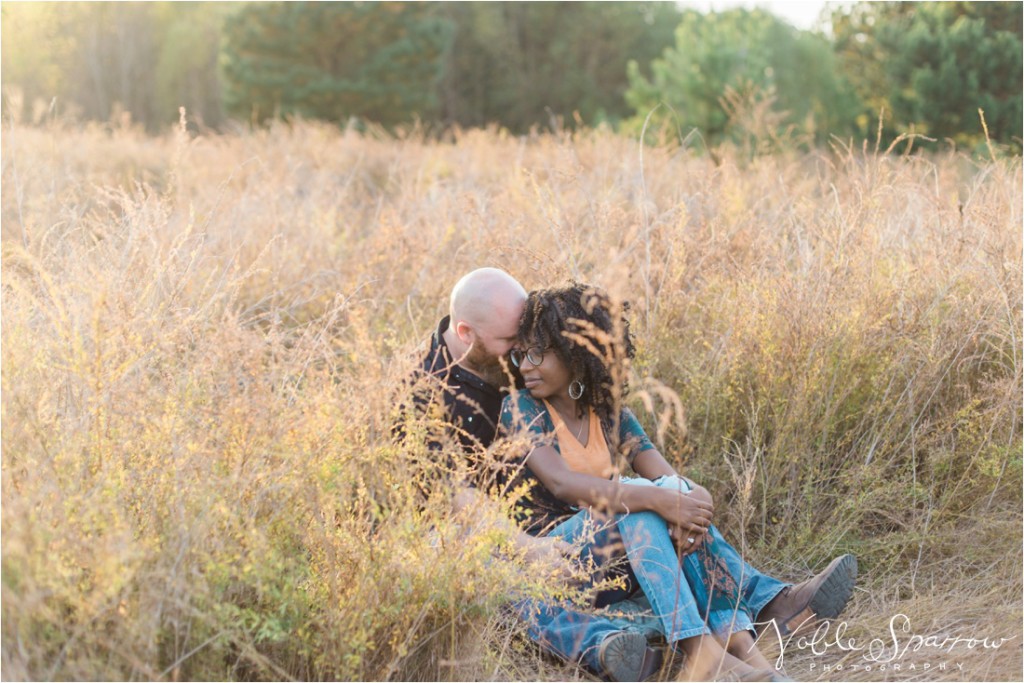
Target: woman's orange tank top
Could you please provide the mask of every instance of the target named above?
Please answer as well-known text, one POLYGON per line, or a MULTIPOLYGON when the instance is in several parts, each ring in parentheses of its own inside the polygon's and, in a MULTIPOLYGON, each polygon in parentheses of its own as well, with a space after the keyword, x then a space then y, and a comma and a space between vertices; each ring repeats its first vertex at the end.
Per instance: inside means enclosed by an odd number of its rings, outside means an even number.
POLYGON ((573 432, 567 427, 557 411, 545 399, 544 403, 552 419, 561 455, 572 471, 591 475, 606 479, 610 478, 613 473, 610 451, 598 418, 594 410, 589 408, 589 421, 587 445, 583 445, 573 432))

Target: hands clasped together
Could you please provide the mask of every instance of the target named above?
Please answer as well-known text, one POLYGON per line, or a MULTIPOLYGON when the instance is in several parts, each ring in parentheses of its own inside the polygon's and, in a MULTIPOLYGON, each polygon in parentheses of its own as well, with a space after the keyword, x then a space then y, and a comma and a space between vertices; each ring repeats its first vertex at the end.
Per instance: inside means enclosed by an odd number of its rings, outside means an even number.
POLYGON ((705 542, 714 542, 709 532, 714 510, 713 500, 710 494, 704 487, 696 486, 687 492, 660 488, 652 491, 657 497, 655 504, 655 511, 666 520, 669 528, 669 534, 678 548, 681 556, 694 552, 705 542))

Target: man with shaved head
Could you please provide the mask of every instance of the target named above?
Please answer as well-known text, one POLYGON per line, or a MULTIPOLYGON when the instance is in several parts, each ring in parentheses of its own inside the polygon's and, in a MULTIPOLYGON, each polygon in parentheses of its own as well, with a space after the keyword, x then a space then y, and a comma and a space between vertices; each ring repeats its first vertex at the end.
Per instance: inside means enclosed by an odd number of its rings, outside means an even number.
MULTIPOLYGON (((441 405, 449 439, 456 439, 470 462, 477 462, 495 439, 501 406, 509 381, 522 382, 506 359, 516 341, 518 326, 528 296, 523 286, 505 271, 490 267, 477 269, 463 276, 452 289, 448 314, 440 322, 432 338, 430 348, 423 359, 414 403, 425 412, 430 404, 441 405)), ((520 615, 527 620, 529 635, 550 650, 572 661, 582 659, 590 669, 610 680, 643 681, 660 669, 661 653, 649 647, 644 633, 623 620, 565 610, 559 607, 527 602, 517 604, 520 615)), ((514 538, 529 559, 551 562, 565 561, 559 553, 568 547, 557 539, 535 537, 515 528, 514 538)), ((496 503, 476 492, 473 481, 457 481, 452 503, 456 510, 496 503)), ((441 439, 429 443, 433 450, 443 450, 441 439)))
POLYGON ((479 268, 462 277, 453 288, 450 299, 448 328, 442 333, 445 344, 458 365, 473 373, 493 387, 500 387, 505 377, 501 359, 506 357, 516 340, 518 325, 527 297, 526 289, 505 271, 495 268, 479 268))

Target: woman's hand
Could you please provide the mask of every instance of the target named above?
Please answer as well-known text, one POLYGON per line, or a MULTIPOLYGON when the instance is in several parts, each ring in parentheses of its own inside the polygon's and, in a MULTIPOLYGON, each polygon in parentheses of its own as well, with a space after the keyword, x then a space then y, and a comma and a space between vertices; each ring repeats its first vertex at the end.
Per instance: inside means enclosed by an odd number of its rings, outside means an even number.
POLYGON ((711 524, 711 520, 714 510, 711 503, 689 493, 683 493, 674 489, 652 488, 643 490, 651 497, 651 509, 662 517, 670 527, 678 527, 681 531, 690 535, 706 533, 711 524))
POLYGON ((708 504, 713 506, 713 500, 708 490, 702 486, 693 483, 693 487, 689 495, 696 497, 699 500, 706 502, 708 504))
POLYGON ((685 531, 678 526, 669 525, 669 534, 678 550, 681 557, 689 554, 701 547, 705 541, 709 542, 713 540, 710 534, 705 534, 685 531))
MULTIPOLYGON (((712 543, 714 539, 710 534, 685 530, 681 527, 669 524, 669 533, 678 548, 681 557, 689 554, 699 549, 705 542, 712 543)), ((713 507, 713 502, 710 494, 704 487, 691 483, 692 488, 687 495, 698 501, 713 507)))

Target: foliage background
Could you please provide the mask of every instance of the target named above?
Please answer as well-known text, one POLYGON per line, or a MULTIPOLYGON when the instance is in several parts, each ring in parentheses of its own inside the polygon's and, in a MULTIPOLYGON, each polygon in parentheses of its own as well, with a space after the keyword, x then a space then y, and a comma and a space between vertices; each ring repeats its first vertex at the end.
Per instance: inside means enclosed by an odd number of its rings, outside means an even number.
POLYGON ((49 117, 116 122, 126 115, 155 133, 177 122, 179 105, 187 107, 193 126, 222 130, 297 115, 348 125, 352 120, 390 127, 418 121, 435 133, 449 128, 497 125, 514 133, 605 124, 636 135, 653 110, 655 128, 667 127, 669 136, 697 131, 707 144, 733 143, 814 147, 832 139, 873 139, 878 118, 885 118, 885 145, 904 134, 918 134, 918 148, 938 149, 954 146, 984 152, 986 139, 978 109, 984 109, 990 141, 1020 152, 1022 133, 1022 8, 1019 2, 842 3, 827 7, 816 30, 799 30, 760 9, 703 13, 667 2, 436 3, 381 2, 137 3, 41 3, 5 3, 2 8, 3 106, 6 115, 37 122, 49 117), (737 109, 749 112, 748 120, 736 120, 737 109))

